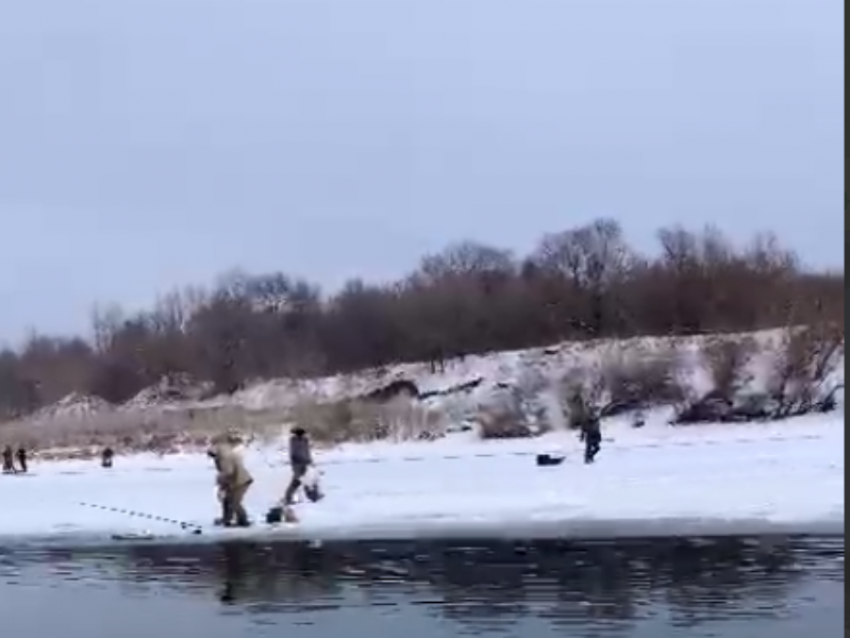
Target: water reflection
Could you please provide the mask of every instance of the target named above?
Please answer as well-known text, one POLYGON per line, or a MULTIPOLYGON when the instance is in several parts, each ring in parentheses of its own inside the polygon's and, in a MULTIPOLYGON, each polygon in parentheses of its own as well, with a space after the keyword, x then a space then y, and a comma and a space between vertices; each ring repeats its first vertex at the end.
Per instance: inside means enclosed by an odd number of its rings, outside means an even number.
POLYGON ((713 542, 669 541, 574 544, 552 541, 529 543, 480 542, 462 546, 440 543, 336 544, 323 547, 239 543, 193 546, 146 546, 0 552, 0 583, 60 587, 119 587, 127 596, 144 597, 167 591, 211 602, 220 613, 248 615, 255 619, 368 607, 371 611, 413 604, 426 614, 451 623, 457 631, 510 632, 515 624, 530 618, 554 628, 605 627, 605 635, 630 635, 640 623, 655 619, 669 626, 696 628, 713 622, 774 620, 793 617, 800 589, 809 581, 843 583, 844 539, 834 541, 729 539, 713 542))

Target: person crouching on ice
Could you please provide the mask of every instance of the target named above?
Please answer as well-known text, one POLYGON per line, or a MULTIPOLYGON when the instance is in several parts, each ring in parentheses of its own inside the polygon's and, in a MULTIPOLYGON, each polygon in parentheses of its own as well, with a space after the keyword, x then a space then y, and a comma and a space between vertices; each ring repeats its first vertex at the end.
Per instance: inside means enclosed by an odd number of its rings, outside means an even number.
POLYGON ((251 525, 243 503, 245 497, 253 482, 253 478, 246 468, 242 459, 235 447, 241 443, 240 437, 234 433, 230 433, 207 453, 215 462, 217 473, 216 478, 222 512, 222 517, 215 523, 229 527, 246 527, 251 525))
MULTIPOLYGON (((292 476, 283 499, 283 505, 287 507, 293 505, 295 495, 313 462, 310 441, 304 428, 296 427, 292 431, 289 441, 289 458, 292 472, 292 476)), ((318 500, 318 491, 312 495, 308 494, 309 500, 318 500)), ((313 486, 315 490, 318 486, 313 486)))

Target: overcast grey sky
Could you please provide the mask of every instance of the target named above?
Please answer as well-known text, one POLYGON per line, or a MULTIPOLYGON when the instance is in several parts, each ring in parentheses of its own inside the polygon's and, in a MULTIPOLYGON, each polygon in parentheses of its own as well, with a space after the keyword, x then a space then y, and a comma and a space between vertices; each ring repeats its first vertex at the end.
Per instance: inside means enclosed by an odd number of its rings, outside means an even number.
POLYGON ((843 1, 828 0, 0 0, 0 339, 19 339, 28 327, 63 332, 86 330, 93 303, 109 300, 140 308, 174 285, 206 282, 228 268, 293 271, 333 287, 352 274, 388 279, 412 268, 420 256, 464 236, 525 251, 542 234, 608 215, 620 219, 635 244, 649 250, 659 225, 714 223, 741 239, 759 229, 772 229, 814 265, 843 266, 844 198, 843 1))

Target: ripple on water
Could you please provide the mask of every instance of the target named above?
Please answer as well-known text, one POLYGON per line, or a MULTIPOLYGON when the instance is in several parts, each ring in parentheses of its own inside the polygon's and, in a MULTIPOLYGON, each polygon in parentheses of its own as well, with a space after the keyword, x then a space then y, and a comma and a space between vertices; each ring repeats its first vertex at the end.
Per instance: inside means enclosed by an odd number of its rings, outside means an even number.
POLYGON ((295 544, 232 543, 213 545, 0 549, 0 615, 11 632, 16 623, 34 635, 87 631, 90 638, 122 632, 122 638, 180 632, 212 638, 279 633, 281 627, 300 626, 300 636, 343 636, 368 631, 403 631, 406 637, 471 634, 539 637, 552 635, 637 636, 746 636, 797 637, 804 630, 826 637, 843 635, 844 539, 779 539, 667 540, 584 543, 547 541, 543 542, 418 543, 414 542, 329 544, 317 549, 295 544))

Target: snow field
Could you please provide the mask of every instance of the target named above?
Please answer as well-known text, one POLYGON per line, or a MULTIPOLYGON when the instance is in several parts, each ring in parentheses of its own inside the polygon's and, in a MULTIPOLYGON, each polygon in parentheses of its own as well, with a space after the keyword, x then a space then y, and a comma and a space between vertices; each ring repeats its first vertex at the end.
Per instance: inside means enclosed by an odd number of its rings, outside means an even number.
MULTIPOLYGON (((339 538, 378 540, 421 537, 520 536, 596 537, 792 533, 844 533, 844 433, 843 414, 764 425, 629 429, 615 425, 606 430, 607 441, 596 465, 584 466, 576 436, 562 433, 534 439, 482 443, 462 434, 432 443, 349 445, 317 454, 327 498, 320 503, 299 505, 300 525, 273 533, 278 538, 332 539, 339 538), (563 465, 537 468, 533 455, 544 452, 565 454, 563 465)), ((116 467, 107 472, 91 461, 37 465, 32 476, 0 477, 0 501, 8 514, 0 518, 0 537, 107 539, 111 534, 141 532, 187 536, 177 525, 79 505, 83 503, 130 510, 207 526, 217 514, 213 469, 204 454, 163 457, 142 456, 117 459, 116 467)), ((278 450, 246 450, 245 458, 256 480, 246 504, 258 519, 281 496, 289 477, 278 450)), ((225 530, 205 532, 203 538, 270 535, 264 525, 246 531, 225 530)))

